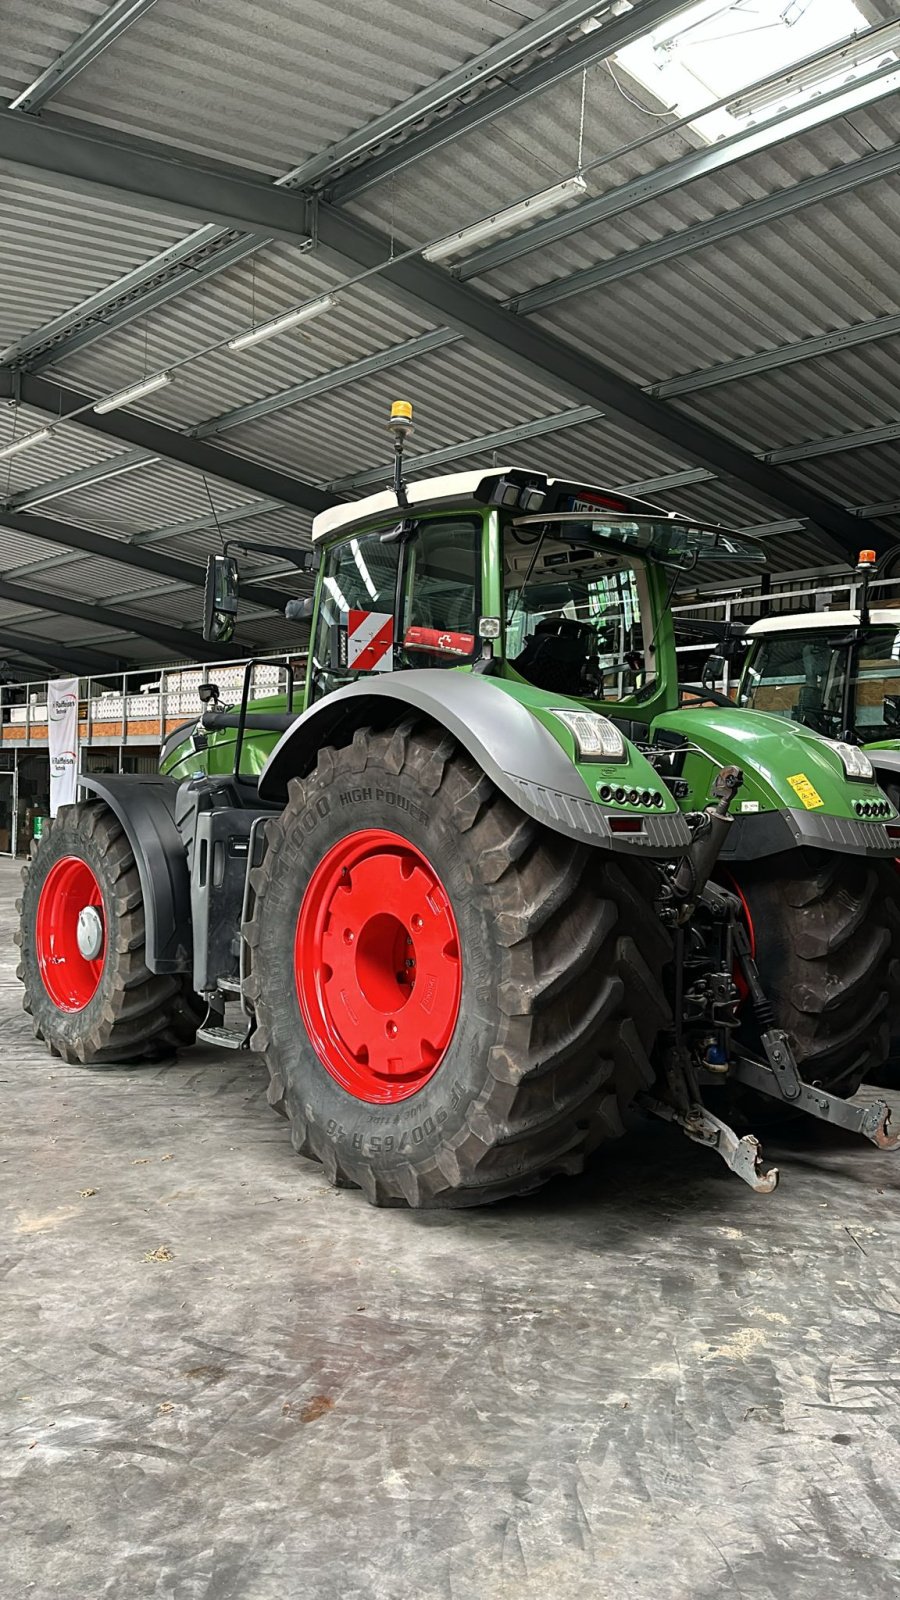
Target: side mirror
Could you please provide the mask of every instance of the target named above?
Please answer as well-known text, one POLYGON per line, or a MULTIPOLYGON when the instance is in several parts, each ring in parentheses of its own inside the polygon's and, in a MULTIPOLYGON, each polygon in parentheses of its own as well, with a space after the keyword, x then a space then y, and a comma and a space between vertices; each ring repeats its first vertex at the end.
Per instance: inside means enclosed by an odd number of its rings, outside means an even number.
POLYGON ((233 558, 217 554, 208 557, 204 598, 203 638, 208 642, 228 643, 234 635, 238 608, 239 581, 237 563, 233 558))
POLYGON ((706 687, 715 687, 716 681, 723 676, 726 668, 726 658, 720 654, 714 654, 709 656, 704 664, 701 675, 701 686, 706 687))
POLYGON ((285 618, 290 621, 302 621, 311 619, 314 607, 314 600, 308 597, 288 601, 285 607, 285 618))

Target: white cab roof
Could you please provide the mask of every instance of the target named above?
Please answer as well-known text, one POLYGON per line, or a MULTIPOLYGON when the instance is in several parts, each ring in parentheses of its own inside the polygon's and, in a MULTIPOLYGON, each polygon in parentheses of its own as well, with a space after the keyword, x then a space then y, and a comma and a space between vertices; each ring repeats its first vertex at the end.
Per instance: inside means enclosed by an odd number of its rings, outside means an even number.
MULTIPOLYGON (((312 540, 314 544, 326 537, 355 525, 369 521, 384 513, 396 512, 399 519, 403 514, 392 489, 387 489, 356 501, 338 504, 314 517, 312 528, 312 540)), ((407 484, 407 494, 410 505, 448 501, 462 501, 473 498, 480 485, 486 481, 502 477, 507 468, 493 468, 488 471, 484 470, 442 475, 407 484)))
MULTIPOLYGON (((837 610, 828 612, 774 616, 756 621, 746 629, 746 636, 752 638, 763 635, 787 632, 812 631, 859 626, 860 614, 858 610, 837 610)), ((871 624, 894 626, 900 631, 900 607, 894 609, 884 608, 870 610, 870 620, 871 624)))

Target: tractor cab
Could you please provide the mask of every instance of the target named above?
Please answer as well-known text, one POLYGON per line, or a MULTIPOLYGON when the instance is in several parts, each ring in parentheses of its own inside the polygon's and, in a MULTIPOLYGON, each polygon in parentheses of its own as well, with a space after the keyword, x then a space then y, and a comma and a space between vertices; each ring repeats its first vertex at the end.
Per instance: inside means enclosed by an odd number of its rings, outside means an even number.
POLYGON ((662 512, 647 502, 520 469, 496 469, 423 480, 408 487, 403 519, 397 523, 397 505, 390 493, 336 508, 317 517, 312 538, 321 550, 319 591, 311 650, 310 703, 363 676, 421 668, 464 668, 583 702, 599 711, 628 707, 628 715, 648 724, 655 712, 677 704, 677 676, 669 603, 678 577, 701 561, 763 561, 762 549, 748 538, 662 512))
POLYGON ((739 685, 737 703, 747 709, 763 711, 803 725, 827 737, 867 745, 900 740, 900 609, 881 608, 870 611, 865 622, 858 610, 767 618, 752 624, 746 632, 750 646, 739 685))

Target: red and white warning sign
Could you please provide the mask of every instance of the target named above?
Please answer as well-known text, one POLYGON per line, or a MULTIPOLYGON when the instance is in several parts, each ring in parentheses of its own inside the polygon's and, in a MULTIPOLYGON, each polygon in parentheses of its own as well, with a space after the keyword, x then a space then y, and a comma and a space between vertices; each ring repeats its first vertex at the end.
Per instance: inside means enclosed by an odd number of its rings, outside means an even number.
POLYGON ((347 667, 357 671, 390 671, 393 667, 394 624, 392 614, 351 609, 348 613, 347 636, 347 667))

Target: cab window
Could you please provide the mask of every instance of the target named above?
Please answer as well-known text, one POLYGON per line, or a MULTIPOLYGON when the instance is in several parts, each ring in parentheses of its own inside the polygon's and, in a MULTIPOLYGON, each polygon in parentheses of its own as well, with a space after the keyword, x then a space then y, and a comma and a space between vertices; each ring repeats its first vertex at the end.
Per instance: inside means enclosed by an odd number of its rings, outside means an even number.
POLYGON ((623 557, 607 557, 547 540, 531 570, 528 549, 508 534, 505 552, 506 582, 506 656, 510 664, 521 676, 541 689, 574 697, 614 702, 644 699, 654 691, 656 678, 642 568, 623 557))

